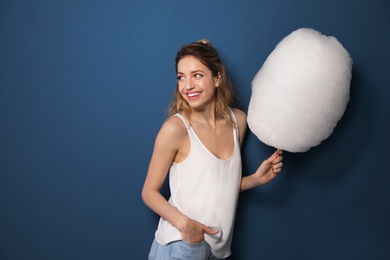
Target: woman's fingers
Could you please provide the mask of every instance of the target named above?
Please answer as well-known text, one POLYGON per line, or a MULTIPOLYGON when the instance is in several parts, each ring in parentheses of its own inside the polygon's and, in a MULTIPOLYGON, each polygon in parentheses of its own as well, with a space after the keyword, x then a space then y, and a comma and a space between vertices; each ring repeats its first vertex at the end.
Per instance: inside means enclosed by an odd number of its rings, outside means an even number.
POLYGON ((208 228, 210 227, 205 227, 204 229, 204 233, 211 235, 214 235, 218 233, 219 231, 214 229, 208 228))

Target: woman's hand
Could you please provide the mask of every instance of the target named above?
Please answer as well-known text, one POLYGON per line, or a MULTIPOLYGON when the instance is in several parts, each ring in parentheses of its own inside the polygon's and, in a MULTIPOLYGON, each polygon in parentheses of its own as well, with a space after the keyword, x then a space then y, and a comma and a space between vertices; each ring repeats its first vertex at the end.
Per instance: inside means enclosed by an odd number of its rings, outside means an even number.
POLYGON ((268 158, 269 159, 264 160, 254 174, 247 176, 243 177, 241 183, 240 190, 241 192, 255 187, 267 183, 273 179, 281 172, 282 162, 283 157, 281 155, 283 151, 279 149, 268 158))
POLYGON ((283 157, 281 156, 283 151, 279 149, 278 148, 268 159, 264 160, 257 170, 253 175, 254 179, 255 178, 258 185, 266 184, 267 183, 273 179, 281 172, 283 163, 282 162, 283 157))
POLYGON ((188 243, 200 243, 204 241, 204 234, 214 235, 218 233, 218 230, 214 230, 202 224, 195 220, 191 219, 186 219, 185 223, 179 229, 181 233, 182 237, 183 240, 188 243))

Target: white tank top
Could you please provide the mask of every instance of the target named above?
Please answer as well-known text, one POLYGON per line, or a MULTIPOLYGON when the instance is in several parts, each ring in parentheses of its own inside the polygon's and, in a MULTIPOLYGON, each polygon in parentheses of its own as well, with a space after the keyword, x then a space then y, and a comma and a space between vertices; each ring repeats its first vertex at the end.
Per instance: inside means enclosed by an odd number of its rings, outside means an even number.
MULTIPOLYGON (((169 180, 171 196, 168 202, 190 218, 196 220, 213 229, 220 230, 216 235, 209 235, 205 234, 205 240, 210 245, 213 255, 219 258, 223 258, 228 257, 231 253, 230 247, 231 247, 236 208, 239 193, 242 174, 242 170, 238 130, 236 120, 233 111, 230 110, 235 126, 233 129, 234 149, 233 153, 229 159, 221 160, 215 156, 204 146, 191 127, 185 118, 179 114, 174 115, 182 119, 187 129, 190 140, 191 147, 188 156, 183 162, 177 163, 173 163, 170 168, 169 176, 169 180)), ((163 218, 160 218, 159 224, 155 236, 157 242, 163 245, 182 239, 180 232, 163 218)))

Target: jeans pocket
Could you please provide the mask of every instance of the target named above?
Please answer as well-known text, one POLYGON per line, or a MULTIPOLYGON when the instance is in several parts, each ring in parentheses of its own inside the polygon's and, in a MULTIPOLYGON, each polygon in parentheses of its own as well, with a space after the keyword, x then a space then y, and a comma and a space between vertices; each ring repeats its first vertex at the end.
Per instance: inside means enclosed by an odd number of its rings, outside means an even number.
POLYGON ((210 247, 206 241, 203 241, 199 243, 189 243, 182 240, 174 243, 172 253, 172 259, 198 260, 209 259, 207 258, 211 255, 211 251, 210 247))
POLYGON ((181 240, 181 241, 190 246, 198 246, 203 244, 207 242, 204 240, 200 242, 196 243, 191 243, 184 240, 181 240))

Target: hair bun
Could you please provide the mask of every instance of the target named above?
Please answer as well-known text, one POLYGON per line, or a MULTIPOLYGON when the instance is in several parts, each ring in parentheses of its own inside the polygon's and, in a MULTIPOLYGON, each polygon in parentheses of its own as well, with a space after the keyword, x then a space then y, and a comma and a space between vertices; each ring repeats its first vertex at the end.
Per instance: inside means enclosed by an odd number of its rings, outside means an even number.
POLYGON ((200 39, 202 40, 198 40, 197 43, 199 43, 209 46, 211 46, 211 42, 209 40, 205 39, 200 39))

